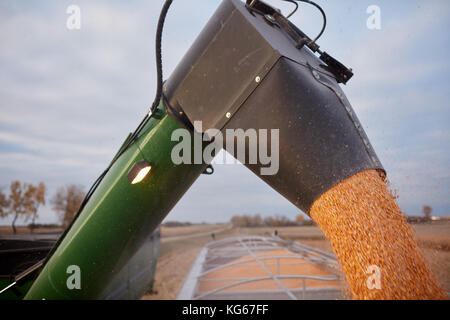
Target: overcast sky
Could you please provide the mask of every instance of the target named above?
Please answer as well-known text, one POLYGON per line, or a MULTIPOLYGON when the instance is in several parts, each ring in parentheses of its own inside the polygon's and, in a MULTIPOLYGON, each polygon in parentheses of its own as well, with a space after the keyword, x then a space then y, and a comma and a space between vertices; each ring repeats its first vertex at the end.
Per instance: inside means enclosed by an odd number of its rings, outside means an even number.
MULTIPOLYGON (((132 1, 93 0, 87 1, 1 0, 0 5, 0 185, 7 194, 12 179, 33 183, 46 182, 51 197, 58 186, 74 183, 88 188, 109 162, 128 133, 133 131, 144 115, 153 99, 155 91, 154 35, 162 0, 132 1), (81 30, 67 30, 67 7, 73 4, 81 8, 81 30)), ((319 43, 323 49, 354 69, 355 76, 344 89, 387 171, 394 188, 398 190, 400 206, 408 214, 419 214, 424 204, 432 205, 434 215, 450 215, 450 67, 449 58, 450 2, 446 0, 424 1, 349 1, 316 0, 327 11, 328 27, 319 43), (381 30, 369 30, 366 26, 368 5, 378 5, 381 10, 381 30)), ((282 214, 294 219, 299 210, 279 195, 247 169, 239 165, 219 165, 212 176, 201 176, 166 219, 199 222, 228 221, 232 215, 246 213, 267 215, 282 214)), ((220 0, 175 0, 167 19, 163 44, 165 77, 169 75, 219 4, 220 0)), ((302 4, 300 11, 291 20, 313 37, 320 28, 322 17, 312 8, 302 4)), ((40 222, 55 222, 56 218, 50 205, 40 211, 40 222)), ((291 5, 273 0, 269 2, 287 12, 291 5)), ((2 219, 0 224, 10 223, 10 219, 2 219)))

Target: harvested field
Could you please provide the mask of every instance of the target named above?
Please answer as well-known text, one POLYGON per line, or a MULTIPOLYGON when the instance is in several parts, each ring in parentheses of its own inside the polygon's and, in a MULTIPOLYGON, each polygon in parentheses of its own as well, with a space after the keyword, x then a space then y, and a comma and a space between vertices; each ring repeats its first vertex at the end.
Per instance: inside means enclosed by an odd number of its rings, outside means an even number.
MULTIPOLYGON (((187 274, 192 264, 203 246, 213 239, 208 233, 227 227, 227 225, 193 225, 195 226, 172 227, 162 227, 162 238, 181 237, 174 241, 167 242, 162 241, 160 255, 158 262, 154 290, 158 293, 145 295, 142 299, 174 299, 182 285, 187 274), (198 233, 205 234, 198 237, 190 237, 198 233)), ((435 221, 428 223, 412 224, 419 246, 424 255, 433 273, 449 293, 450 290, 450 221, 435 221)), ((217 234, 217 240, 234 235, 272 235, 276 229, 279 236, 286 240, 298 241, 312 247, 328 252, 333 252, 329 242, 317 226, 300 226, 296 227, 271 227, 243 228, 228 230, 217 234)), ((7 235, 12 234, 12 228, 8 226, 0 226, 0 235, 7 235)), ((39 228, 34 231, 40 233, 62 231, 62 229, 50 228, 39 228)), ((27 234, 31 231, 26 227, 20 226, 16 228, 20 234, 27 234)))
POLYGON ((213 232, 217 230, 221 229, 227 226, 225 225, 207 224, 203 225, 196 225, 186 226, 170 227, 162 226, 161 229, 161 237, 172 237, 188 235, 192 235, 198 233, 213 232))
MULTIPOLYGON (((59 232, 63 231, 63 228, 36 228, 35 230, 34 228, 34 233, 48 233, 59 232)), ((13 234, 13 230, 11 226, 0 226, 0 236, 3 235, 11 235, 13 234)), ((17 234, 31 234, 31 230, 28 227, 24 226, 16 226, 17 232, 17 234)))
POLYGON ((450 221, 435 221, 430 223, 416 224, 412 226, 416 233, 416 240, 432 271, 440 283, 450 293, 450 221))

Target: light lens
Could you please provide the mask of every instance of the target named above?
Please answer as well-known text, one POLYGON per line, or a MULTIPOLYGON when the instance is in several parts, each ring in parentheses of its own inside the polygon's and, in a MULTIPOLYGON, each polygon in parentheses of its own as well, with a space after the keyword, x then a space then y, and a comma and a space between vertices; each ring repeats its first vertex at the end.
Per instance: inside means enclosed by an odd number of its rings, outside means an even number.
POLYGON ((131 183, 134 184, 136 184, 142 181, 146 176, 149 172, 151 168, 151 166, 148 166, 140 170, 136 176, 131 183))
POLYGON ((139 183, 144 180, 145 177, 147 176, 151 169, 151 166, 149 162, 145 161, 139 161, 134 164, 130 170, 127 175, 127 177, 131 184, 135 184, 139 183))

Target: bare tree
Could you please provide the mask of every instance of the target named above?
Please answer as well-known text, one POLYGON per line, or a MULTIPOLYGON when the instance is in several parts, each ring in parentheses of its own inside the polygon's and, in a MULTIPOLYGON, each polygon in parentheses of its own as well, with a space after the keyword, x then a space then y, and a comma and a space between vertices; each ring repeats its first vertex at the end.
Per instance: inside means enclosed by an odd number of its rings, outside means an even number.
POLYGON ((259 227, 263 225, 263 220, 260 215, 261 214, 255 214, 251 219, 251 226, 254 227, 259 227))
POLYGON ((84 198, 85 194, 82 187, 77 185, 67 185, 59 188, 54 196, 51 201, 53 208, 57 213, 63 226, 66 227, 69 225, 74 218, 84 198))
POLYGON ((27 199, 26 221, 31 217, 32 221, 30 228, 32 233, 33 233, 35 225, 35 221, 38 216, 38 210, 41 205, 45 205, 46 201, 45 202, 46 186, 42 181, 38 186, 28 185, 25 195, 27 199))
POLYGON ((9 210, 9 214, 13 214, 14 216, 12 223, 13 234, 16 234, 17 232, 15 225, 16 222, 19 217, 27 214, 31 205, 32 198, 30 196, 33 191, 29 191, 34 187, 32 185, 22 184, 18 181, 13 181, 10 186, 9 205, 10 203, 9 210))
POLYGON ((252 218, 248 215, 236 215, 238 216, 233 216, 231 220, 232 224, 237 227, 250 227, 252 218))
POLYGON ((290 220, 287 217, 278 215, 266 217, 263 220, 260 215, 258 214, 252 216, 250 215, 236 215, 231 218, 231 222, 233 226, 240 227, 251 227, 272 226, 289 226, 296 225, 296 222, 290 220))
POLYGON ((236 215, 232 217, 231 220, 232 225, 236 227, 240 227, 242 223, 241 222, 241 216, 238 216, 236 215))
POLYGON ((300 223, 298 224, 303 224, 305 220, 305 218, 303 214, 298 214, 296 217, 296 222, 300 223))
POLYGON ((295 223, 285 216, 281 215, 276 215, 272 217, 267 217, 264 221, 264 223, 268 226, 278 227, 285 226, 290 226, 295 225, 295 223))
POLYGON ((9 200, 4 193, 0 191, 0 218, 2 218, 8 216, 9 212, 9 200))
POLYGON ((426 220, 431 220, 431 217, 432 207, 428 205, 425 205, 423 208, 423 213, 426 220))

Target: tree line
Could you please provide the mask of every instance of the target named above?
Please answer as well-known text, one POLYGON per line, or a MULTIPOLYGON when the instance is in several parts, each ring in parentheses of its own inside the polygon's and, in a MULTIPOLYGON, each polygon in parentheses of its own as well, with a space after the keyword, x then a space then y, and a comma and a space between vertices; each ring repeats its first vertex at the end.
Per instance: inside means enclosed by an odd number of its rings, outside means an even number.
POLYGON ((231 223, 236 227, 262 227, 266 226, 271 227, 294 226, 310 224, 310 221, 305 220, 302 214, 297 215, 296 220, 290 220, 287 216, 279 215, 271 216, 263 218, 258 214, 253 215, 249 215, 243 214, 245 215, 236 215, 231 218, 231 223))
MULTIPOLYGON (((16 180, 11 182, 9 194, 6 194, 0 190, 0 218, 4 218, 9 216, 13 216, 12 223, 13 234, 17 234, 16 223, 20 218, 26 222, 31 221, 29 226, 32 233, 36 225, 36 219, 39 217, 38 212, 40 207, 46 204, 47 190, 45 183, 41 182, 36 185, 21 182, 16 180)), ((78 210, 85 195, 84 188, 78 185, 71 184, 57 188, 56 193, 49 199, 53 209, 56 213, 61 226, 66 227, 70 224, 78 210)))

